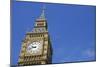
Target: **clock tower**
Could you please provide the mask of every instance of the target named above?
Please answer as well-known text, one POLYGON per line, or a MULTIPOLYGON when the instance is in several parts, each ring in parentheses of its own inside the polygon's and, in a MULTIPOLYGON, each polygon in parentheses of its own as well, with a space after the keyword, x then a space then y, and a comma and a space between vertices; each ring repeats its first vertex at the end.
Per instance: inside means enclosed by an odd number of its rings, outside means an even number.
POLYGON ((45 17, 45 9, 44 6, 41 14, 40 17, 36 19, 34 26, 34 28, 31 32, 27 32, 25 37, 23 41, 22 42, 20 54, 18 61, 18 66, 22 66, 33 65, 48 64, 51 64, 52 62, 52 48, 50 40, 50 37, 48 33, 47 22, 46 18, 45 17))

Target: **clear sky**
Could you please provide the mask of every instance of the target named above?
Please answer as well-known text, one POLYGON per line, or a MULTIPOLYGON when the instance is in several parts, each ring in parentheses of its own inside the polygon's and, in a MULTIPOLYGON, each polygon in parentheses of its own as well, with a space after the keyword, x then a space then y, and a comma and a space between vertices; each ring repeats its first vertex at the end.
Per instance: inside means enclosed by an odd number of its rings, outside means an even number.
MULTIPOLYGON (((53 52, 53 56, 52 63, 58 63, 83 61, 95 61, 95 53, 96 37, 95 39, 96 33, 95 27, 96 25, 96 7, 94 6, 84 6, 78 5, 60 4, 55 4, 45 3, 46 8, 45 12, 47 20, 48 25, 48 29, 50 36, 52 44, 53 52)), ((27 32, 31 31, 34 27, 35 20, 39 17, 42 11, 42 7, 44 3, 28 2, 15 2, 15 0, 12 4, 11 11, 11 27, 11 36, 12 40, 11 45, 11 64, 17 64, 18 60, 18 58, 20 50, 22 43, 20 42, 24 39, 26 32, 27 32)))

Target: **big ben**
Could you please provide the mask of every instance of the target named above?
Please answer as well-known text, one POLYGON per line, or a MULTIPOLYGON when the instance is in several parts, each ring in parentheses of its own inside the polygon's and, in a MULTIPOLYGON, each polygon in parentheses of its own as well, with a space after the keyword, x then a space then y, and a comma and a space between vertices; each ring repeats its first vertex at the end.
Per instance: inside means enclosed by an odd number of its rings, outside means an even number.
POLYGON ((43 7, 42 12, 39 18, 36 19, 33 30, 31 32, 27 32, 25 37, 23 41, 22 39, 22 42, 21 49, 18 61, 18 66, 22 66, 33 65, 48 64, 51 64, 52 62, 52 48, 50 38, 48 31, 47 22, 47 20, 45 16, 45 7, 43 7))

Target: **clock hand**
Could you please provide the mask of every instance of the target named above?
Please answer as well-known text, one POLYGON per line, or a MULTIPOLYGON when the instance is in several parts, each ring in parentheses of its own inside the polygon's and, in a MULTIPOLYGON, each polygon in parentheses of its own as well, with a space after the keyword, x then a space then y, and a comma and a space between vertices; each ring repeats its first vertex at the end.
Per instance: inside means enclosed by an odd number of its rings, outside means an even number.
POLYGON ((32 48, 36 48, 36 46, 32 46, 32 48))

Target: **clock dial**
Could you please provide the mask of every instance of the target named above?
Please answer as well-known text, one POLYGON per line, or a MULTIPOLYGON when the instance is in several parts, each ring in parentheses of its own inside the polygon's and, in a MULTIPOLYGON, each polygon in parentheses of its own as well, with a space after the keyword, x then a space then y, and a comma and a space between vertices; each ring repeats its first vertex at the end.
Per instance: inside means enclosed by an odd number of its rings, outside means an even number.
POLYGON ((41 53, 42 49, 42 43, 40 42, 34 42, 30 44, 29 45, 27 48, 27 52, 30 54, 36 55, 40 55, 42 52, 41 53))

